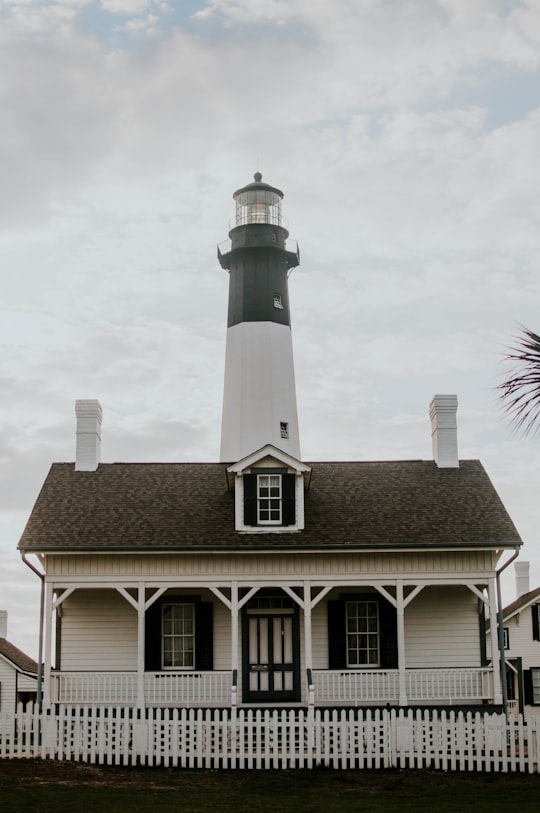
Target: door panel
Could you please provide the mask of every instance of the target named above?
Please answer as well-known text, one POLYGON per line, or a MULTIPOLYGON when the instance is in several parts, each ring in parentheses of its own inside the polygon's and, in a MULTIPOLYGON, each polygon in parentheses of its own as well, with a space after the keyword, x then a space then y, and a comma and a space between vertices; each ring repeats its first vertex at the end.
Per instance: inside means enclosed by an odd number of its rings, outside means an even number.
POLYGON ((244 673, 244 700, 248 702, 288 702, 300 700, 299 683, 299 655, 298 622, 296 610, 270 613, 248 611, 244 615, 243 631, 244 673))

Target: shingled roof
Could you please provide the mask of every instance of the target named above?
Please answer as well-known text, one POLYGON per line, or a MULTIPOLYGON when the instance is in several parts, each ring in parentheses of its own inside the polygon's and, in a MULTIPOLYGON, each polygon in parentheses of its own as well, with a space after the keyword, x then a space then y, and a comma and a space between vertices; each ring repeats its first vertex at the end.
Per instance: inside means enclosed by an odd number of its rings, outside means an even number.
POLYGON ((18 545, 23 551, 178 550, 295 548, 300 549, 350 548, 357 549, 423 547, 511 547, 521 544, 520 537, 479 460, 468 460, 455 469, 438 468, 432 461, 344 462, 309 462, 312 472, 305 498, 305 529, 296 533, 249 534, 235 532, 233 494, 228 488, 225 463, 179 464, 101 464, 95 472, 75 471, 73 463, 60 463, 52 465, 18 545))
POLYGON ((36 675, 38 667, 37 663, 5 638, 0 638, 0 656, 2 656, 12 663, 18 669, 26 673, 36 675))
POLYGON ((505 621, 510 619, 514 615, 521 610, 534 603, 537 603, 537 600, 540 601, 540 587, 523 594, 503 609, 503 617, 505 621))

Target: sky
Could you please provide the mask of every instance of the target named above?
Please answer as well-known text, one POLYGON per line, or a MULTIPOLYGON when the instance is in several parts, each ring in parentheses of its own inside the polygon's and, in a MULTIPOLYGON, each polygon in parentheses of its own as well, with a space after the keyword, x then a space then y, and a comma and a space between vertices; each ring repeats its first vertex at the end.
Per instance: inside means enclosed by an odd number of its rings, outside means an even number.
MULTIPOLYGON (((0 0, 0 608, 9 611, 8 637, 37 658, 39 580, 22 562, 16 546, 51 462, 75 460, 75 399, 98 398, 103 408, 102 461, 216 461, 219 454, 228 279, 216 260, 216 244, 226 239, 234 208, 232 194, 260 169, 265 181, 285 191, 283 210, 301 252, 301 264, 289 278, 302 457, 306 460, 430 459, 432 455, 428 406, 434 393, 457 393, 459 457, 481 459, 525 542, 520 559, 531 562, 531 587, 540 585, 540 441, 517 435, 503 412, 496 390, 506 371, 504 353, 521 325, 540 330, 540 2, 531 0, 0 0)), ((515 598, 511 567, 503 580, 503 601, 515 598)))

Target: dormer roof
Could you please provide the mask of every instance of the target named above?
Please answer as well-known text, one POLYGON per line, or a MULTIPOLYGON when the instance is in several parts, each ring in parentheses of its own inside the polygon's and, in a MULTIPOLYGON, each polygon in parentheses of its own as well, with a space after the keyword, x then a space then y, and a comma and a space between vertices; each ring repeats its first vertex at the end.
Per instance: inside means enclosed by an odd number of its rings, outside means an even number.
POLYGON ((268 458, 272 459, 283 466, 293 471, 298 474, 309 473, 311 470, 309 466, 278 448, 271 444, 267 444, 228 467, 227 472, 233 474, 239 474, 254 466, 268 458))

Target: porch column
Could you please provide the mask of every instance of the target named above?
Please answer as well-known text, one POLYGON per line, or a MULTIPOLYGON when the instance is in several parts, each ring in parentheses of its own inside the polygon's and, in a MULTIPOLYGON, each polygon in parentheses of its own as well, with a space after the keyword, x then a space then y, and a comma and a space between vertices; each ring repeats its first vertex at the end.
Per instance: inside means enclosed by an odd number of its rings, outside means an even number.
POLYGON ((315 701, 313 680, 312 673, 313 666, 312 647, 312 605, 311 582, 306 580, 303 588, 304 600, 303 604, 304 616, 304 637, 305 659, 305 664, 307 679, 308 701, 308 706, 313 706, 315 701))
POLYGON ((500 656, 498 644, 497 612, 496 589, 496 581, 494 578, 489 580, 488 589, 488 595, 490 618, 490 637, 493 673, 493 701, 496 706, 502 704, 502 691, 500 665, 500 656))
POLYGON ((145 670, 145 584, 143 582, 138 585, 137 611, 138 617, 137 652, 137 697, 136 704, 138 709, 144 709, 145 705, 145 688, 144 684, 145 670))
POLYGON ((405 608, 404 601, 403 580, 396 580, 396 600, 397 622, 397 638, 398 660, 398 679, 399 685, 398 702, 400 706, 408 706, 406 679, 406 663, 405 640, 405 631, 404 614, 405 608))
POLYGON ((231 658, 232 677, 231 698, 231 706, 236 708, 237 702, 238 671, 239 665, 239 651, 238 628, 239 611, 238 600, 238 582, 234 581, 231 585, 231 658))
POLYGON ((44 671, 43 694, 43 707, 45 710, 51 707, 51 667, 52 645, 52 625, 53 603, 53 586, 51 582, 46 582, 45 587, 45 628, 44 651, 44 671))

